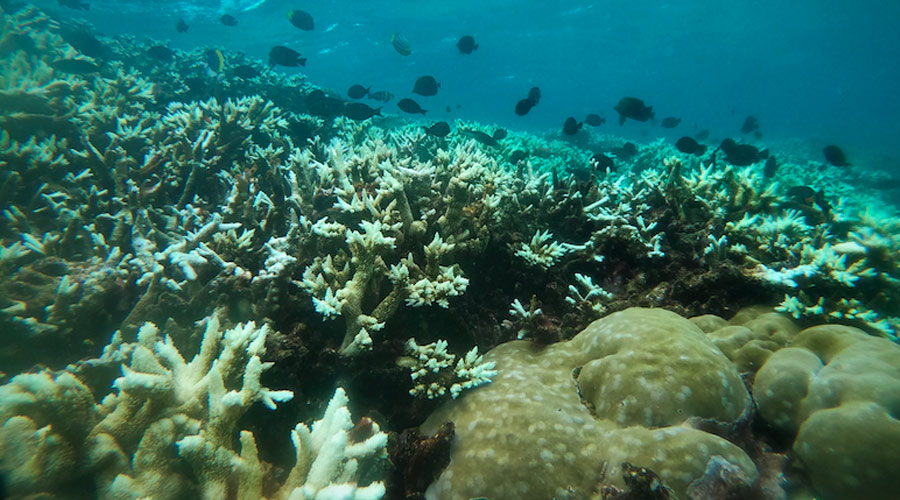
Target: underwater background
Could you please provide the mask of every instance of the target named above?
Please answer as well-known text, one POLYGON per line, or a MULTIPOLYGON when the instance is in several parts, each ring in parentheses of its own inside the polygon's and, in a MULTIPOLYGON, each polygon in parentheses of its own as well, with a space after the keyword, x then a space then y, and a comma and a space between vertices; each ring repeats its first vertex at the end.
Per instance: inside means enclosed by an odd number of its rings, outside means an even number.
POLYGON ((276 0, 115 2, 106 0, 0 1, 0 498, 418 500, 835 499, 900 497, 900 206, 898 58, 900 5, 893 2, 653 2, 396 1, 295 3, 276 0))

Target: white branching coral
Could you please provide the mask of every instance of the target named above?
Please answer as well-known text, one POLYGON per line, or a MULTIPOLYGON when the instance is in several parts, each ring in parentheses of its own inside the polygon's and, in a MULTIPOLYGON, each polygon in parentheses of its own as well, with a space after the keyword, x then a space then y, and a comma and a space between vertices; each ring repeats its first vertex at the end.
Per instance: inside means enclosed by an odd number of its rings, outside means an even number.
POLYGON ((464 391, 490 382, 497 373, 494 361, 486 362, 475 347, 457 361, 457 356, 448 351, 448 343, 443 339, 430 344, 418 345, 413 338, 407 340, 406 349, 409 357, 398 360, 399 365, 408 367, 411 372, 410 376, 414 384, 413 388, 409 391, 411 395, 431 399, 438 398, 448 393, 455 399, 464 391))
POLYGON ((517 329, 517 339, 522 339, 529 335, 533 335, 537 328, 537 324, 542 316, 543 312, 541 308, 537 306, 536 298, 533 296, 529 306, 526 310, 519 300, 515 299, 510 305, 509 314, 513 317, 513 321, 517 329))
POLYGON ((605 290, 600 286, 595 284, 591 277, 579 273, 575 273, 575 278, 577 286, 570 284, 568 288, 570 294, 565 298, 566 302, 580 308, 583 304, 587 306, 596 313, 603 313, 607 310, 603 302, 607 302, 613 298, 613 294, 605 290))
POLYGON ((553 236, 548 230, 537 230, 531 239, 529 243, 520 243, 514 254, 526 261, 529 265, 548 269, 557 263, 561 257, 570 252, 584 247, 582 246, 571 245, 554 241, 553 236))

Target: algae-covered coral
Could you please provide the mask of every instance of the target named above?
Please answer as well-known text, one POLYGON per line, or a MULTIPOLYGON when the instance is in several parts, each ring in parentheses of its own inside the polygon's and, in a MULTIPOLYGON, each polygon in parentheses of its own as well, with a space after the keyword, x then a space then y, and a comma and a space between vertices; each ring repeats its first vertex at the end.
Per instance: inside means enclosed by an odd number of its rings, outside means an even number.
MULTIPOLYGON (((476 497, 581 498, 628 487, 621 477, 638 466, 676 498, 698 498, 711 489, 779 495, 777 442, 749 423, 758 416, 794 444, 780 450, 800 463, 790 480, 828 499, 863 490, 872 498, 896 488, 888 471, 872 463, 864 486, 832 473, 834 461, 818 454, 829 428, 855 426, 854 415, 877 415, 885 441, 896 433, 890 402, 880 398, 898 333, 900 217, 873 192, 848 189, 848 174, 800 174, 802 163, 786 164, 775 178, 764 177, 761 164, 733 167, 712 154, 697 159, 657 140, 617 159, 615 169, 600 168, 590 150, 621 140, 593 134, 586 144, 516 132, 487 142, 489 127, 459 120, 446 138, 426 134, 422 125, 389 117, 357 121, 343 115, 343 101, 297 77, 285 77, 241 55, 226 53, 225 60, 253 64, 262 76, 254 81, 210 75, 195 52, 176 51, 166 64, 125 57, 146 47, 125 37, 109 41, 114 56, 88 74, 62 72, 55 60, 88 60, 60 37, 55 22, 32 6, 3 11, 0 134, 0 328, 5 332, 0 364, 0 472, 9 496, 58 495, 77 485, 83 498, 189 498, 335 498, 476 497), (451 465, 430 489, 417 477, 396 478, 401 457, 385 458, 388 434, 420 425, 433 432, 449 417, 459 429, 451 465), (827 373, 880 349, 883 360, 856 381, 863 400, 831 399, 813 390, 843 376, 827 373), (834 199, 827 209, 789 195, 793 178, 816 175, 834 199), (693 324, 677 316, 732 315, 750 304, 770 307, 760 319, 741 321, 702 316, 693 324), (842 334, 802 327, 826 322, 842 334), (424 419, 444 398, 456 401, 424 419), (417 491, 400 491, 400 484, 419 484, 417 491)), ((403 458, 424 478, 424 452, 403 458)), ((897 459, 897 449, 887 448, 881 460, 897 459)), ((864 453, 846 442, 848 456, 864 453)))

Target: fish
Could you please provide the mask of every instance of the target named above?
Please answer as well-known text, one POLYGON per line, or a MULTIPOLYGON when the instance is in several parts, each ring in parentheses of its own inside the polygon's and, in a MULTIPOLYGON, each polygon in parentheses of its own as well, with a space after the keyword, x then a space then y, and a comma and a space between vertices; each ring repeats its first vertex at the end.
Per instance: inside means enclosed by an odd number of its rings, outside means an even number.
POLYGON ((301 10, 290 10, 287 14, 289 22, 295 27, 305 31, 312 31, 314 28, 314 21, 312 16, 308 12, 301 10))
POLYGON ((792 187, 787 190, 786 195, 790 198, 792 198, 798 202, 811 206, 814 201, 816 193, 814 189, 808 186, 802 185, 792 187))
POLYGON ((623 97, 613 109, 619 113, 619 126, 623 125, 626 119, 630 119, 643 122, 647 121, 655 116, 651 106, 646 106, 642 100, 632 97, 623 97))
POLYGON ((493 132, 492 137, 496 140, 501 140, 507 137, 508 133, 507 130, 506 130, 502 128, 498 128, 493 132))
POLYGON ((362 86, 358 84, 353 84, 349 89, 347 93, 348 96, 353 99, 360 99, 367 96, 371 87, 367 88, 362 86))
POLYGON ((514 150, 510 155, 509 159, 511 163, 517 163, 520 161, 525 160, 528 156, 528 152, 521 150, 514 150))
POLYGON ((828 145, 823 149, 823 153, 827 162, 834 166, 842 167, 851 165, 848 161, 844 153, 841 148, 835 145, 828 145))
POLYGON ((406 113, 415 114, 419 113, 425 115, 428 111, 421 108, 420 105, 413 100, 408 98, 405 98, 400 100, 397 104, 400 109, 406 113))
POLYGON ((669 129, 677 127, 680 124, 681 120, 680 118, 672 117, 665 117, 661 122, 661 127, 664 128, 669 129))
POLYGON ((483 132, 477 130, 469 129, 459 129, 460 133, 475 140, 480 143, 490 146, 497 146, 498 144, 496 140, 489 135, 483 132))
POLYGON ((708 147, 705 145, 699 144, 696 140, 688 136, 684 136, 677 140, 675 144, 676 147, 681 153, 692 154, 699 156, 704 155, 708 147))
POLYGON ((585 123, 591 126, 597 127, 605 123, 607 119, 597 114, 591 113, 586 116, 584 122, 585 123))
POLYGON ((451 128, 447 122, 442 121, 436 123, 431 126, 426 128, 425 130, 428 135, 439 137, 445 137, 451 132, 451 128))
POLYGON ((460 53, 465 54, 471 54, 473 51, 478 49, 479 45, 475 41, 474 37, 470 35, 463 35, 459 40, 456 45, 460 53))
POLYGON ((596 162, 597 164, 597 169, 602 171, 607 169, 611 170, 615 170, 615 165, 613 159, 601 152, 598 152, 591 157, 591 161, 596 162))
POLYGON ((220 17, 220 21, 223 25, 231 27, 237 26, 238 22, 236 18, 234 16, 227 14, 225 14, 220 17))
POLYGON ((764 178, 768 179, 773 177, 777 170, 778 165, 775 157, 771 156, 766 160, 763 171, 764 178))
POLYGON ((625 159, 630 159, 638 153, 638 150, 634 143, 630 142, 626 142, 620 147, 611 148, 611 152, 618 158, 625 159))
POLYGON ((357 121, 365 120, 374 116, 381 116, 381 107, 377 108, 373 108, 363 103, 355 102, 349 102, 344 105, 344 116, 357 121))
POLYGON ((88 74, 100 71, 100 67, 89 61, 81 59, 60 59, 50 63, 50 66, 59 71, 72 74, 88 74))
POLYGON ((385 90, 380 90, 382 91, 369 92, 368 97, 371 99, 382 102, 388 102, 394 98, 393 94, 385 90))
POLYGON ((711 132, 707 129, 702 129, 700 130, 694 134, 694 138, 699 141, 701 141, 705 140, 709 137, 710 133, 711 132))
POLYGON ((411 54, 411 47, 407 39, 398 33, 394 32, 391 36, 390 41, 394 49, 400 54, 404 56, 407 56, 411 54))
POLYGON ((232 72, 234 75, 243 79, 250 79, 258 77, 260 75, 260 71, 252 65, 244 64, 233 68, 232 72))
POLYGON ((529 100, 532 101, 533 105, 537 105, 542 97, 541 91, 539 87, 535 86, 530 89, 528 97, 529 100))
POLYGON ((437 94, 440 85, 433 76, 422 76, 416 80, 412 92, 424 96, 433 96, 437 94))
POLYGON ((759 126, 757 118, 751 115, 746 117, 744 122, 740 130, 742 133, 747 134, 758 130, 759 126))
POLYGON ((323 117, 333 117, 342 113, 346 109, 343 101, 326 95, 324 91, 317 89, 307 94, 305 101, 310 114, 323 117))
POLYGON ((582 128, 583 124, 579 122, 573 117, 568 117, 565 121, 563 125, 563 133, 566 135, 574 135, 582 128))
POLYGON ((152 58, 162 61, 171 61, 174 55, 174 51, 166 46, 162 45, 155 45, 147 49, 147 54, 152 58))
POLYGON ((269 64, 272 65, 289 66, 287 67, 305 66, 307 59, 301 57, 301 54, 287 47, 281 46, 275 46, 270 49, 269 56, 269 64))
POLYGON ((723 140, 718 149, 725 153, 725 161, 730 164, 737 166, 747 166, 762 160, 768 156, 768 150, 761 151, 753 145, 738 143, 732 139, 728 138, 723 140))
POLYGON ((528 114, 534 105, 534 102, 529 99, 522 99, 516 104, 515 109, 515 113, 520 116, 524 116, 524 115, 528 114))
POLYGON ((90 34, 82 31, 64 30, 59 33, 63 40, 82 54, 94 58, 100 58, 105 56, 109 53, 109 49, 101 42, 97 38, 90 34))
POLYGON ((224 68, 224 56, 221 50, 216 49, 206 50, 205 56, 205 60, 207 64, 211 71, 215 73, 220 73, 224 68))
POLYGON ((189 29, 189 25, 181 18, 180 17, 176 23, 176 29, 177 33, 186 33, 189 29))
POLYGON ((64 7, 70 8, 76 10, 89 10, 89 3, 78 0, 57 0, 59 6, 64 7))

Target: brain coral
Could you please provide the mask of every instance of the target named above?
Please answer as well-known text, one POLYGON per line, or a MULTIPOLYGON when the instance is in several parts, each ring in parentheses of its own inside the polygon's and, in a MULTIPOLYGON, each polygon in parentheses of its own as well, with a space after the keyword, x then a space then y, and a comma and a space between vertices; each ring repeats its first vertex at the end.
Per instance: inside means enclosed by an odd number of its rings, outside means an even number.
POLYGON ((717 436, 690 427, 684 423, 693 416, 735 423, 748 409, 751 401, 736 369, 697 325, 665 310, 632 308, 597 320, 571 340, 538 350, 526 341, 513 341, 494 348, 484 358, 496 362, 499 373, 493 382, 443 406, 424 423, 422 431, 433 432, 447 419, 456 422, 457 439, 450 464, 426 492, 429 500, 465 500, 476 497, 534 499, 589 498, 602 484, 623 487, 621 465, 626 462, 654 470, 678 499, 714 475, 738 488, 757 481, 758 473, 750 458, 737 446, 717 436))
POLYGON ((825 325, 807 329, 799 333, 790 346, 774 353, 757 373, 753 390, 761 416, 778 429, 795 436, 793 447, 799 466, 806 471, 819 499, 859 498, 874 499, 894 499, 900 497, 900 475, 896 471, 900 458, 900 346, 884 339, 872 337, 857 329, 838 325, 825 325))

